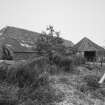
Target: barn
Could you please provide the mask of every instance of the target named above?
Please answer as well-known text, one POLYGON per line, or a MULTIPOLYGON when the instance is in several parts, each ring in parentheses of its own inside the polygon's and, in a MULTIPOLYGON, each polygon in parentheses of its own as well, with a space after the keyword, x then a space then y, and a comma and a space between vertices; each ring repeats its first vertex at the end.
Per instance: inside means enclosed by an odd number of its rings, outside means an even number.
POLYGON ((86 37, 83 38, 83 39, 78 42, 78 43, 73 46, 74 48, 75 50, 76 48, 77 53, 80 54, 85 57, 87 61, 95 61, 103 57, 104 55, 105 57, 105 49, 102 47, 98 45, 86 37))
MULTIPOLYGON (((32 49, 33 45, 35 49, 36 45, 37 44, 35 44, 40 36, 41 36, 41 33, 35 32, 25 29, 15 27, 11 26, 8 26, 3 28, 0 31, 0 48, 3 45, 7 45, 5 46, 9 48, 7 49, 9 49, 13 52, 14 58, 14 59, 18 60, 17 59, 21 60, 20 59, 24 60, 22 59, 27 59, 34 56, 36 57, 38 55, 36 54, 37 52, 32 49)), ((64 41, 63 45, 67 48, 73 46, 73 43, 70 41, 63 39, 64 41)), ((0 55, 1 57, 1 52, 0 55)))

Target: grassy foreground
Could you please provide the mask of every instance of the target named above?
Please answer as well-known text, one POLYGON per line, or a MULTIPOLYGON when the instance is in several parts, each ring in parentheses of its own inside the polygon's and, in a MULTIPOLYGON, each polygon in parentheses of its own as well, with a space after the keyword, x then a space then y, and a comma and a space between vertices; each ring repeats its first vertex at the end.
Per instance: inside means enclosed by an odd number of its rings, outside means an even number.
POLYGON ((14 63, 10 65, 9 66, 6 62, 0 63, 0 104, 3 105, 104 105, 105 103, 105 87, 103 83, 101 86, 98 83, 98 81, 103 74, 104 72, 105 67, 101 68, 100 67, 100 66, 93 65, 89 65, 75 66, 72 72, 65 71, 57 72, 52 73, 52 70, 56 70, 61 68, 54 66, 56 65, 49 65, 47 59, 42 57, 42 58, 36 60, 32 60, 27 62, 23 62, 14 63))
POLYGON ((52 76, 53 86, 56 90, 56 91, 59 90, 63 93, 64 97, 63 96, 63 101, 56 103, 56 105, 105 105, 105 87, 103 83, 103 86, 98 87, 96 83, 98 82, 94 80, 94 78, 98 78, 98 77, 100 78, 103 74, 104 71, 103 70, 105 67, 101 68, 102 71, 101 71, 97 73, 97 71, 95 67, 92 68, 92 70, 88 69, 89 68, 82 66, 80 66, 76 68, 77 73, 72 73, 74 74, 69 73, 61 74, 52 76), (88 81, 84 79, 87 78, 88 78, 90 84, 88 84, 88 81), (93 81, 94 81, 93 83, 92 81, 93 81), (91 81, 92 83, 91 85, 91 81))

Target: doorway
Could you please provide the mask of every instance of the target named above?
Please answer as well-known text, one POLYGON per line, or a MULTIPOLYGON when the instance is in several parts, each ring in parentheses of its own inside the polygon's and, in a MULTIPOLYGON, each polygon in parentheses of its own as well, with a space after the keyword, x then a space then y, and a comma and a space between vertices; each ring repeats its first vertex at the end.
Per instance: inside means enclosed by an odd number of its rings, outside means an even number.
POLYGON ((91 61, 91 62, 95 61, 96 55, 96 51, 85 51, 84 53, 84 57, 85 57, 87 61, 91 61))

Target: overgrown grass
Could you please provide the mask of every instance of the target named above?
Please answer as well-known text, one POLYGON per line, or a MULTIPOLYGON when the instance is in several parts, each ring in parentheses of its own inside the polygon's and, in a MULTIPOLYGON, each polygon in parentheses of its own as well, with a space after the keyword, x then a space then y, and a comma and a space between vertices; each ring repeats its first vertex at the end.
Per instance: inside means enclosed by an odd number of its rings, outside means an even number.
POLYGON ((2 63, 0 66, 0 81, 1 85, 0 90, 0 103, 8 105, 35 105, 37 102, 37 105, 49 105, 56 101, 58 101, 60 100, 60 96, 55 94, 55 90, 50 86, 49 78, 49 74, 47 70, 49 69, 48 66, 48 61, 45 57, 41 57, 36 59, 28 61, 27 61, 23 63, 16 64, 10 65, 5 64, 7 63, 2 63))
POLYGON ((83 93, 87 95, 90 94, 92 98, 99 99, 103 101, 105 101, 105 85, 103 84, 100 85, 98 82, 100 78, 100 76, 96 75, 90 75, 92 74, 84 76, 83 76, 81 81, 78 83, 77 84, 77 88, 76 86, 77 90, 78 90, 83 93))
MULTIPOLYGON (((49 59, 45 57, 42 57, 36 58, 32 60, 32 59, 22 63, 21 62, 11 65, 9 65, 6 63, 5 62, 0 64, 0 101, 2 104, 11 105, 54 105, 54 102, 58 102, 62 100, 63 100, 63 93, 56 94, 56 90, 51 86, 51 80, 49 80, 49 76, 53 75, 57 75, 61 73, 63 77, 60 80, 59 78, 59 83, 70 85, 78 90, 84 94, 88 94, 88 93, 94 96, 94 98, 103 99, 103 98, 105 95, 105 88, 100 86, 98 83, 98 81, 100 77, 99 75, 92 75, 96 73, 93 73, 91 76, 90 74, 86 75, 84 70, 83 76, 82 76, 80 80, 79 75, 82 75, 78 73, 71 74, 77 70, 73 68, 79 64, 84 64, 84 62, 78 61, 80 63, 75 63, 75 59, 72 57, 69 58, 61 56, 56 55, 52 60, 54 61, 51 64, 49 60, 49 59), (69 77, 69 79, 63 76, 66 75, 69 77)), ((79 71, 82 72, 82 71, 83 70, 79 71)))
POLYGON ((50 57, 49 61, 51 65, 50 64, 51 69, 51 73, 53 68, 54 70, 53 71, 57 72, 55 73, 64 72, 72 72, 73 70, 73 58, 69 56, 67 56, 60 54, 56 53, 58 54, 54 54, 50 57))

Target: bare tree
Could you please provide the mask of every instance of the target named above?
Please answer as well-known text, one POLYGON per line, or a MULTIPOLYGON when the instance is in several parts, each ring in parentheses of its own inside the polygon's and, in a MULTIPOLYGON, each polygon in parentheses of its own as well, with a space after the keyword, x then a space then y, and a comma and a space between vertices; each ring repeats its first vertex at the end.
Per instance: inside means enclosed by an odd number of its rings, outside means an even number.
POLYGON ((51 25, 50 25, 45 29, 49 31, 49 35, 53 36, 53 34, 55 31, 53 26, 51 25))
POLYGON ((52 51, 57 51, 62 52, 64 49, 63 43, 63 39, 61 38, 60 37, 60 32, 56 31, 55 30, 53 26, 51 25, 49 25, 46 29, 46 31, 42 31, 41 36, 37 41, 36 46, 37 44, 36 50, 40 52, 40 53, 43 52, 48 53, 46 54, 51 54, 52 51), (49 31, 48 33, 46 32, 49 31), (54 36, 55 35, 57 36, 54 36))

